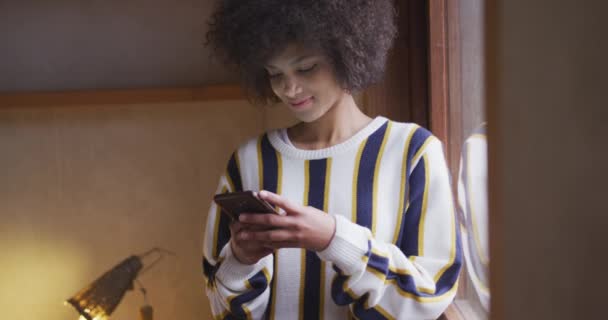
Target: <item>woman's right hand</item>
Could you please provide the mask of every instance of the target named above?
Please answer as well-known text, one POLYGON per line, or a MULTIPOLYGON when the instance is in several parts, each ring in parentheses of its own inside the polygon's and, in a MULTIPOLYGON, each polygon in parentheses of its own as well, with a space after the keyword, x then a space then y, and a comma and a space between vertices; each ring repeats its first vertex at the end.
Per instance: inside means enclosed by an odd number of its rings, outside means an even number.
POLYGON ((272 248, 265 247, 263 242, 259 241, 243 240, 240 233, 245 230, 260 229, 259 226, 248 225, 237 221, 230 223, 231 238, 230 245, 234 255, 238 261, 244 264, 251 265, 257 263, 259 260, 273 252, 272 248))

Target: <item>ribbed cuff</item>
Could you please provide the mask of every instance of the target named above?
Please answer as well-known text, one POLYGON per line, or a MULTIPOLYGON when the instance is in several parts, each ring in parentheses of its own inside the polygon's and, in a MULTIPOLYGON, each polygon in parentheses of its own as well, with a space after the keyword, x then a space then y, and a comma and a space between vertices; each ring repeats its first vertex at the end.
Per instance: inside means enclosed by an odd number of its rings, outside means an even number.
POLYGON ((336 215, 336 229, 334 237, 327 248, 317 253, 320 259, 333 263, 347 274, 354 274, 357 270, 361 268, 363 262, 361 258, 365 256, 369 249, 368 241, 370 240, 371 232, 367 228, 357 225, 341 215, 336 215))
POLYGON ((269 255, 261 259, 255 264, 249 265, 241 263, 233 254, 230 243, 229 243, 224 246, 219 256, 224 258, 216 274, 217 279, 225 284, 234 283, 237 285, 243 285, 244 282, 252 277, 263 269, 267 265, 272 264, 272 255, 269 255))

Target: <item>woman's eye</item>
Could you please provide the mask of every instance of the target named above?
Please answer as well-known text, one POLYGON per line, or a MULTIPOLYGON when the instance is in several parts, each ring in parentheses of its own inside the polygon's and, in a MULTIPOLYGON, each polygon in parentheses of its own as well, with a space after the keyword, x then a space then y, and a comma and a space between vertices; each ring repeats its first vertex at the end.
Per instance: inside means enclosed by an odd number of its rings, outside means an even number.
POLYGON ((275 79, 281 76, 282 74, 279 73, 275 74, 269 74, 271 73, 268 74, 269 78, 274 79, 275 79))
POLYGON ((309 67, 299 69, 298 71, 304 73, 311 71, 318 65, 315 64, 309 67))

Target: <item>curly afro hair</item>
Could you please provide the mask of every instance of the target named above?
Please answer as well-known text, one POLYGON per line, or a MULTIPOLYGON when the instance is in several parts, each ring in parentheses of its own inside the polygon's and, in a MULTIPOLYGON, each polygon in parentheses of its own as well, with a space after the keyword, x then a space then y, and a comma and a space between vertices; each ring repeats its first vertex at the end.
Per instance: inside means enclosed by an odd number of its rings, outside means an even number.
POLYGON ((217 5, 209 23, 209 30, 207 34, 207 43, 224 62, 235 67, 239 72, 245 88, 251 99, 262 103, 278 101, 271 88, 267 72, 263 65, 273 56, 292 43, 299 43, 309 47, 318 48, 327 56, 334 69, 335 76, 343 88, 352 92, 357 92, 379 81, 383 76, 388 52, 391 47, 396 34, 395 19, 395 11, 392 0, 220 0, 217 5))

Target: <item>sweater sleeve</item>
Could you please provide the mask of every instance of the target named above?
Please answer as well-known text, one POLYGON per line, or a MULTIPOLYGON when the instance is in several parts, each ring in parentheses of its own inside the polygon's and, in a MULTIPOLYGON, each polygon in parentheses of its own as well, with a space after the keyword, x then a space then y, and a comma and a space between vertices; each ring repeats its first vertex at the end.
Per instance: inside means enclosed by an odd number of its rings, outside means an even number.
MULTIPOLYGON (((230 220, 215 203, 211 203, 204 236, 203 259, 203 269, 206 282, 206 293, 209 299, 214 319, 261 319, 266 309, 270 293, 270 283, 273 272, 273 255, 266 256, 254 265, 246 265, 239 262, 233 254, 230 245, 230 232, 229 228, 230 220)), ((236 153, 230 159, 226 173, 221 177, 217 191, 219 193, 242 191, 236 153)))
POLYGON ((334 238, 326 249, 318 253, 320 258, 333 264, 336 275, 332 283, 332 298, 338 305, 348 305, 355 316, 360 319, 437 319, 454 298, 457 288, 457 281, 462 261, 459 235, 456 231, 457 226, 449 175, 440 141, 431 136, 429 142, 412 163, 412 169, 407 182, 409 186, 407 203, 403 215, 401 232, 397 243, 388 243, 376 240, 369 229, 359 225, 340 215, 336 215, 336 230, 334 238))

